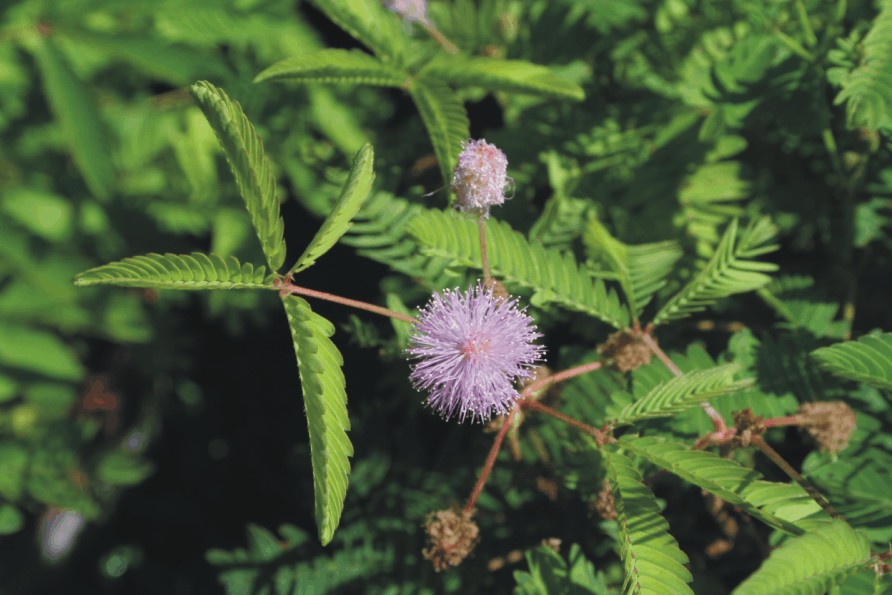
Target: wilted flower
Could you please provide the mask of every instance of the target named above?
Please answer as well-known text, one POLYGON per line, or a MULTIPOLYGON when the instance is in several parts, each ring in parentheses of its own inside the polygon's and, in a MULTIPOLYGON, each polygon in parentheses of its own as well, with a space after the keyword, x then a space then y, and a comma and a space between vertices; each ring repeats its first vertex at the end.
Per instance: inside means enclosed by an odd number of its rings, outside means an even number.
POLYGON ((410 340, 407 352, 414 360, 410 377, 416 389, 429 391, 427 403, 446 419, 457 416, 460 422, 469 416, 474 421, 487 421, 494 415, 508 412, 519 395, 514 386, 515 380, 531 377, 533 365, 541 359, 543 348, 533 342, 540 337, 531 317, 518 307, 516 298, 498 299, 479 283, 464 293, 453 290, 436 293, 421 312, 410 340))
POLYGON ((479 539, 479 529, 472 519, 473 513, 465 511, 441 510, 430 514, 426 522, 425 527, 428 539, 428 545, 422 552, 424 558, 432 562, 435 570, 439 572, 446 570, 450 567, 459 565, 463 560, 473 549, 479 539))
POLYGON ((427 12, 427 4, 426 0, 385 0, 384 4, 388 9, 404 18, 408 22, 421 22, 423 23, 428 21, 427 12))
POLYGON ((846 448, 852 433, 856 427, 856 418, 854 413, 848 405, 841 401, 804 403, 798 407, 798 414, 803 420, 802 426, 814 439, 821 450, 833 453, 837 453, 846 448))
POLYGON ((506 190, 510 183, 507 174, 507 158, 503 152, 494 145, 488 143, 484 140, 470 140, 462 144, 463 149, 458 158, 452 181, 452 188, 457 198, 457 207, 462 210, 476 212, 488 217, 490 206, 504 204, 506 190))

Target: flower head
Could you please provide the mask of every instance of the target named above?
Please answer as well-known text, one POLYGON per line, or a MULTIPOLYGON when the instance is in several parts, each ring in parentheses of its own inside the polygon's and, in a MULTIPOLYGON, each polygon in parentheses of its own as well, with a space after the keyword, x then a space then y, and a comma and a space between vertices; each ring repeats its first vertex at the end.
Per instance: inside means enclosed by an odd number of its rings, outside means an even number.
POLYGON ((488 217, 489 207, 504 204, 506 189, 510 184, 507 174, 507 158, 503 152, 494 145, 488 143, 484 140, 471 140, 462 143, 463 150, 459 155, 451 186, 457 197, 457 207, 464 211, 476 212, 488 217))
POLYGON ((514 380, 531 377, 534 365, 542 358, 543 348, 533 342, 540 337, 531 318, 518 306, 515 298, 499 299, 479 283, 464 293, 453 290, 436 293, 421 312, 406 352, 414 359, 410 378, 417 389, 429 391, 427 403, 445 419, 457 416, 460 422, 469 417, 474 421, 488 421, 493 415, 507 413, 519 395, 514 386, 514 380))
POLYGON ((472 519, 473 512, 450 510, 442 510, 430 514, 425 524, 428 545, 422 552, 425 559, 430 560, 433 564, 435 571, 440 572, 459 565, 473 549, 479 540, 479 529, 472 519))
POLYGON ((427 4, 426 0, 385 0, 384 4, 388 9, 402 17, 407 22, 419 22, 424 23, 428 22, 427 9, 427 4))

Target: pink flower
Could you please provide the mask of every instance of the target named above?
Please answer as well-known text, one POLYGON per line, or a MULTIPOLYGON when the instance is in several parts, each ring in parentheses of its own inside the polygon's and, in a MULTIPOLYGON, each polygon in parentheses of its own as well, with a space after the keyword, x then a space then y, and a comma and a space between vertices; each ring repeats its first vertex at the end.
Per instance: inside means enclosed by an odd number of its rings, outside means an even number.
POLYGON ((514 386, 515 380, 532 377, 534 365, 542 359, 544 348, 534 343, 540 336, 531 317, 517 307, 517 299, 497 299, 479 283, 464 293, 453 290, 436 293, 422 310, 410 340, 407 352, 413 360, 410 378, 416 389, 428 391, 427 403, 446 420, 456 415, 461 423, 468 417, 473 421, 487 422, 493 415, 507 413, 519 395, 514 386))
POLYGON ((459 155, 451 186, 457 197, 457 207, 464 211, 476 212, 486 217, 489 213, 489 207, 504 204, 506 189, 512 184, 507 176, 507 158, 503 152, 494 145, 488 143, 484 140, 469 140, 462 144, 463 150, 459 155))
POLYGON ((426 0, 385 0, 384 4, 390 10, 401 16, 407 22, 419 22, 424 23, 428 22, 427 9, 427 4, 426 0))

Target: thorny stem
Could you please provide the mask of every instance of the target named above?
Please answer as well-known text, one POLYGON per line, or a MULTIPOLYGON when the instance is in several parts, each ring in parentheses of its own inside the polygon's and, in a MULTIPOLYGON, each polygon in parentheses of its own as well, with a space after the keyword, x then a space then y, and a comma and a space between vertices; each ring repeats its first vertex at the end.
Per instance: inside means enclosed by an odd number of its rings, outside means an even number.
POLYGON ((328 293, 297 286, 287 280, 281 281, 276 282, 276 287, 280 289, 280 294, 293 294, 316 298, 363 310, 396 319, 413 324, 418 323, 414 317, 369 303, 351 299, 328 293))
MULTIPOLYGON (((645 332, 639 335, 641 339, 663 364, 677 377, 683 374, 676 364, 666 355, 653 338, 649 332, 645 332)), ((716 429, 716 432, 726 432, 728 428, 727 424, 721 414, 717 411, 707 402, 702 402, 701 406, 712 421, 716 429)))
POLYGON ((491 276, 487 250, 486 237, 485 220, 484 215, 481 214, 478 222, 479 238, 481 253, 482 269, 485 282, 490 282, 491 276))
POLYGON ((460 49, 456 46, 448 39, 430 22, 423 20, 420 23, 427 33, 450 54, 457 54, 460 49))
POLYGON ((471 512, 474 508, 478 498, 494 465, 502 443, 508 432, 512 426, 514 418, 519 410, 519 406, 514 406, 504 420, 494 440, 488 455, 484 466, 479 476, 476 484, 464 508, 464 512, 471 512))
POLYGON ((760 436, 752 436, 751 443, 758 447, 769 459, 784 471, 787 475, 798 483, 815 501, 828 515, 835 519, 842 520, 841 516, 823 495, 816 488, 790 465, 760 436))

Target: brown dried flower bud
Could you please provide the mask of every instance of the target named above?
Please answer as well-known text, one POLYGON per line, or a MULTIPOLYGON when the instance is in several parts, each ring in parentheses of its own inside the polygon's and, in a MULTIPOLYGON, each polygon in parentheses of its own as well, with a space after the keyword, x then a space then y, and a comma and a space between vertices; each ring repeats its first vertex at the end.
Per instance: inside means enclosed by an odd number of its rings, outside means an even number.
POLYGON ((479 540, 479 528, 472 520, 473 512, 450 510, 442 510, 430 514, 427 519, 425 525, 429 546, 422 550, 424 558, 431 561, 436 571, 441 572, 453 566, 458 566, 473 549, 479 540))
POLYGON ((847 447, 850 438, 856 426, 856 418, 854 413, 848 405, 841 401, 806 403, 799 406, 797 413, 802 419, 802 426, 813 438, 821 450, 833 453, 839 452, 847 447))
POLYGON ((501 302, 507 300, 510 296, 510 295, 503 283, 493 278, 486 278, 483 285, 485 290, 490 291, 495 299, 501 302))
POLYGON ((753 437, 762 435, 765 431, 765 427, 762 418, 754 414, 750 408, 735 412, 733 416, 736 432, 733 441, 737 446, 748 447, 751 443, 753 437))
POLYGON ((597 347, 597 352, 614 367, 622 372, 631 371, 651 361, 652 353, 649 347, 637 336, 625 331, 619 331, 610 335, 606 342, 597 347))
POLYGON ((613 520, 617 518, 617 513, 615 506, 612 490, 609 482, 605 480, 602 485, 592 506, 596 513, 605 520, 613 520))

